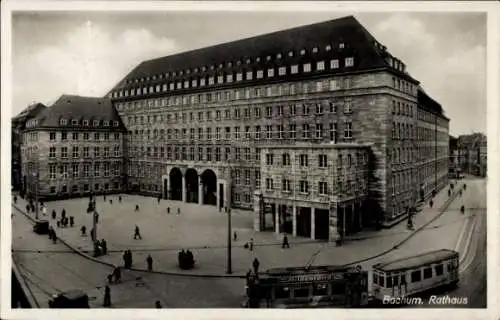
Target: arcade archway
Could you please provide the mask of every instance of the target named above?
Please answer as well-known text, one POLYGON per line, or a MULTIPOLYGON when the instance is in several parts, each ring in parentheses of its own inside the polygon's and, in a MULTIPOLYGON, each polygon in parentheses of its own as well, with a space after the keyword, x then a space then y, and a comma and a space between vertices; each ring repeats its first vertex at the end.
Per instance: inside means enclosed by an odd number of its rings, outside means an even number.
POLYGON ((186 202, 191 203, 198 203, 199 194, 198 193, 198 187, 199 183, 198 174, 196 170, 191 168, 186 171, 185 175, 186 189, 186 193, 187 197, 186 202))
POLYGON ((182 180, 183 178, 181 170, 178 168, 172 168, 169 175, 170 179, 170 195, 169 199, 173 200, 182 201, 182 180))
POLYGON ((207 169, 202 173, 201 178, 203 185, 203 204, 207 204, 216 206, 217 204, 217 177, 215 173, 211 169, 207 169))

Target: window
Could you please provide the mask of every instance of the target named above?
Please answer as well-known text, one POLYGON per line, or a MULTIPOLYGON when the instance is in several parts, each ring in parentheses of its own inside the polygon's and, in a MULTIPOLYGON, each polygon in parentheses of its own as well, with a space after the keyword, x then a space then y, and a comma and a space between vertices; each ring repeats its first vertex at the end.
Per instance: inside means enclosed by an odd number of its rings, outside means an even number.
POLYGON ((297 74, 298 72, 298 65, 292 65, 291 68, 291 74, 297 74))
POLYGON ((257 73, 257 79, 262 79, 263 77, 263 70, 258 70, 257 73))
POLYGON ((290 180, 284 179, 282 181, 282 191, 285 192, 290 192, 291 190, 291 184, 290 180))
POLYGON ((99 141, 100 140, 100 136, 99 133, 94 133, 94 140, 99 141))
POLYGON ((272 125, 266 125, 266 139, 270 139, 274 138, 272 136, 272 125))
POLYGON ((84 147, 83 149, 84 153, 84 157, 88 158, 89 156, 90 158, 89 151, 89 147, 84 147))
POLYGON ((327 195, 328 193, 327 182, 320 181, 318 186, 319 194, 322 195, 327 195))
POLYGON ((421 271, 419 270, 415 271, 414 270, 411 274, 411 281, 412 283, 417 282, 421 280, 421 271))
POLYGON ((339 61, 338 59, 334 59, 330 61, 330 67, 331 69, 335 69, 339 68, 339 61))
POLYGON ((270 191, 274 189, 273 183, 273 179, 271 178, 266 178, 266 190, 270 190, 270 191))
POLYGON ((252 80, 253 78, 253 72, 251 71, 247 71, 246 74, 246 79, 248 80, 252 80))
POLYGON ((73 147, 72 152, 73 159, 74 158, 78 158, 79 156, 79 148, 77 147, 73 147))
POLYGON ((268 153, 267 155, 266 153, 266 165, 273 165, 273 154, 268 153))
POLYGON ((319 123, 317 124, 316 125, 316 139, 322 139, 323 137, 323 124, 319 123))
POLYGON ((308 193, 308 181, 304 180, 300 180, 302 181, 299 181, 299 186, 301 194, 302 193, 308 193))
POLYGON ((61 150, 61 157, 63 158, 67 158, 68 156, 68 151, 67 147, 62 147, 61 150))
POLYGON ((352 57, 349 57, 345 58, 345 66, 348 67, 352 67, 354 64, 354 58, 352 57))
POLYGON ((49 150, 49 158, 55 158, 56 156, 56 148, 54 147, 50 147, 49 150))
POLYGON ((439 264, 434 267, 435 269, 436 276, 440 276, 443 275, 444 271, 443 265, 441 264, 439 264))
POLYGON ((255 170, 255 187, 258 189, 260 189, 260 172, 259 170, 255 170))
POLYGON ((278 70, 278 74, 281 76, 286 75, 286 67, 280 67, 278 70))
POLYGON ((310 137, 309 124, 303 124, 302 132, 303 134, 303 138, 305 139, 309 139, 310 137))
POLYGON ((56 140, 56 133, 54 132, 50 132, 49 136, 50 134, 50 140, 52 141, 56 140))
POLYGON ((267 76, 270 77, 274 77, 274 69, 268 69, 267 76))
POLYGON ((308 156, 307 154, 303 154, 299 156, 300 164, 301 167, 307 167, 308 165, 308 156))
POLYGON ((79 175, 79 168, 78 164, 72 164, 72 167, 73 177, 78 177, 79 175))
POLYGON ((320 154, 318 157, 318 162, 319 162, 318 164, 320 168, 327 168, 328 164, 327 163, 327 155, 325 154, 320 154))
POLYGON ((309 63, 307 63, 303 65, 303 72, 311 72, 311 64, 309 63))
POLYGON ((320 71, 325 70, 325 66, 324 61, 319 61, 318 63, 317 61, 316 67, 317 71, 320 71))
POLYGON ((344 137, 347 139, 351 139, 352 137, 352 122, 346 122, 345 124, 344 137))
POLYGON ((296 139, 296 124, 290 124, 289 127, 289 138, 292 139, 296 139))
POLYGON ((432 278, 432 268, 430 267, 423 269, 423 278, 426 279, 432 278))
POLYGON ((286 153, 285 152, 282 156, 282 165, 285 166, 289 166, 290 164, 290 155, 286 153))
POLYGON ((350 99, 345 99, 344 102, 344 114, 348 114, 352 113, 352 100, 350 99))
POLYGON ((61 140, 67 140, 67 133, 66 132, 62 132, 61 135, 61 140))
POLYGON ((54 164, 50 164, 49 167, 49 175, 50 179, 56 179, 56 165, 54 164))

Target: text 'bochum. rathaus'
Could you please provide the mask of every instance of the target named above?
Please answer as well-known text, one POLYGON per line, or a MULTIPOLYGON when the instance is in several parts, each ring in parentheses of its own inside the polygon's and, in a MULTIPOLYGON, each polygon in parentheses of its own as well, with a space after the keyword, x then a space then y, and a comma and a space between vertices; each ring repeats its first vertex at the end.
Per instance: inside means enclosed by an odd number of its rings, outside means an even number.
POLYGON ((42 109, 27 120, 24 128, 18 182, 27 193, 36 192, 41 199, 83 196, 91 193, 140 193, 181 201, 217 206, 220 211, 229 206, 254 210, 254 229, 260 231, 269 229, 294 235, 333 241, 344 235, 350 235, 369 225, 393 226, 448 183, 449 122, 440 105, 426 94, 417 81, 407 71, 405 64, 394 56, 353 17, 343 18, 240 40, 142 62, 128 74, 103 99, 64 95, 51 107, 42 109))

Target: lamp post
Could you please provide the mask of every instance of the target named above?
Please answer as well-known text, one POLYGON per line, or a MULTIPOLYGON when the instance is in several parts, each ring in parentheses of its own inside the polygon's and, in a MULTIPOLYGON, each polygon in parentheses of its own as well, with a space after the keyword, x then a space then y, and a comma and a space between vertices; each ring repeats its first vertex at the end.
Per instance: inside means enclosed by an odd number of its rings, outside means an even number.
POLYGON ((227 208, 227 201, 225 206, 227 213, 228 219, 227 224, 228 228, 227 233, 227 268, 226 273, 231 275, 232 271, 232 260, 231 253, 232 249, 231 245, 232 240, 231 233, 231 208, 227 208))
POLYGON ((35 219, 38 220, 39 218, 39 211, 38 194, 38 181, 39 176, 37 171, 33 173, 33 177, 35 178, 35 215, 35 219))

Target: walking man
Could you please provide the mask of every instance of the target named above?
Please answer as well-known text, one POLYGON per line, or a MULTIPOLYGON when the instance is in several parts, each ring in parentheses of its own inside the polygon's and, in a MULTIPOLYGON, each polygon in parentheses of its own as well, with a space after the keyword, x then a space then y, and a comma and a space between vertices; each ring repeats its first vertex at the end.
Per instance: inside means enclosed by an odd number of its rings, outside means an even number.
POLYGON ((135 229, 134 236, 134 240, 137 239, 137 236, 141 241, 142 239, 139 228, 136 224, 135 229))
POLYGON ((290 248, 290 247, 287 235, 285 234, 283 238, 282 248, 290 248))
POLYGON ((162 308, 161 304, 159 300, 158 299, 155 303, 155 308, 162 308))
POLYGON ((433 204, 434 204, 432 199, 431 198, 429 205, 430 203, 430 208, 433 208, 433 204))
POLYGON ((152 255, 148 255, 147 260, 146 258, 148 271, 152 271, 152 268, 153 260, 151 256, 152 255))
POLYGON ((234 231, 233 236, 233 241, 237 241, 238 238, 237 233, 238 232, 234 231))
POLYGON ((170 214, 170 207, 167 207, 167 214, 170 214))
POLYGON ((159 195, 157 199, 158 204, 160 204, 161 198, 159 195))
POLYGON ((181 212, 180 209, 180 208, 178 208, 177 213, 179 216, 181 212))
POLYGON ((249 250, 252 251, 253 251, 254 241, 252 237, 250 240, 249 246, 249 250))
POLYGON ((105 287, 104 297, 104 301, 103 306, 106 307, 110 307, 111 305, 111 297, 110 288, 107 284, 105 287))
POLYGON ((119 283, 121 280, 121 270, 120 266, 116 266, 113 271, 113 274, 115 279, 115 283, 119 283))
POLYGON ((56 211, 54 210, 52 210, 52 219, 56 219, 56 211))
POLYGON ((139 205, 136 204, 135 208, 135 212, 139 212, 139 205))
POLYGON ((119 199, 119 203, 123 202, 122 201, 122 198, 120 194, 119 199))
POLYGON ((258 271, 260 264, 259 260, 256 257, 253 261, 253 263, 254 273, 257 274, 258 272, 258 271))

